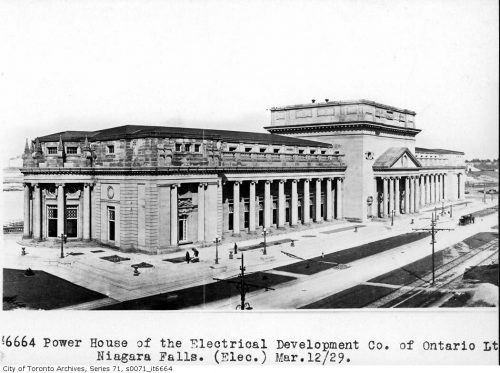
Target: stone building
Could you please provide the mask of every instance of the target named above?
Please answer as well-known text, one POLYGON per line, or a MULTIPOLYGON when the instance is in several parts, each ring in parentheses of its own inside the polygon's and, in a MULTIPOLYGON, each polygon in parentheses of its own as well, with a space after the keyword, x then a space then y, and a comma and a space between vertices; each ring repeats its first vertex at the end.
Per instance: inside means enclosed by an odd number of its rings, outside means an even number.
POLYGON ((25 202, 24 236, 38 240, 58 238, 64 232, 70 239, 93 240, 124 250, 137 250, 154 253, 174 249, 179 245, 189 243, 201 244, 213 242, 215 238, 273 228, 293 227, 340 219, 359 221, 387 217, 393 210, 395 215, 417 213, 422 206, 463 198, 464 169, 463 152, 415 148, 415 136, 421 131, 415 127, 415 113, 368 101, 359 101, 314 103, 271 109, 271 125, 265 129, 270 133, 257 133, 203 129, 129 125, 90 132, 80 131, 67 131, 37 138, 25 147, 22 172, 24 176, 25 202))

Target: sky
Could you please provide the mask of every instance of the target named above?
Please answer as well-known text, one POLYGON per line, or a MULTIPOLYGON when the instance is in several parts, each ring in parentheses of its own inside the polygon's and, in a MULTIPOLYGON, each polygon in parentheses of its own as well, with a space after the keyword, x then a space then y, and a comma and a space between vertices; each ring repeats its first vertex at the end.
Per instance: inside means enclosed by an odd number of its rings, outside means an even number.
POLYGON ((17 1, 3 0, 0 5, 0 115, 2 160, 21 154, 26 139, 66 130, 94 130, 127 124, 162 125, 240 130, 261 132, 270 121, 269 107, 305 103, 309 101, 366 99, 416 111, 416 126, 423 130, 417 137, 417 146, 466 151, 466 158, 498 158, 498 2, 493 0, 427 0, 279 1, 17 1))

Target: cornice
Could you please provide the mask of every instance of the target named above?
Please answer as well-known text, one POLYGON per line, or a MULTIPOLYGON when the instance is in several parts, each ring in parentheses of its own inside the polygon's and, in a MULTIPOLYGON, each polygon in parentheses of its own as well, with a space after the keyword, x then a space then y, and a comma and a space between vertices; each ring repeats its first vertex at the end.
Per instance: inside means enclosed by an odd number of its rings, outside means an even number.
POLYGON ((349 121, 345 122, 334 122, 310 124, 298 124, 278 126, 271 126, 263 127, 271 133, 289 133, 293 132, 297 133, 314 131, 315 132, 334 132, 347 129, 352 129, 356 128, 378 130, 388 132, 403 133, 415 136, 416 135, 421 132, 421 129, 412 128, 389 125, 370 121, 349 121))

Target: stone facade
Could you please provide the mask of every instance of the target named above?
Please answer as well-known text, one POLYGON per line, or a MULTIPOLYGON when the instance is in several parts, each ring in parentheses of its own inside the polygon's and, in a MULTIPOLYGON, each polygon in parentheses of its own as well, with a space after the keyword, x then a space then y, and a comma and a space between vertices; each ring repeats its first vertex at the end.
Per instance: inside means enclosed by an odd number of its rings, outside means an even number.
POLYGON ((97 241, 125 251, 134 250, 155 253, 176 249, 179 244, 209 244, 218 237, 254 233, 262 229, 293 227, 344 218, 361 221, 375 217, 387 217, 391 212, 411 214, 428 204, 463 198, 463 153, 441 150, 439 159, 426 156, 433 151, 415 149, 415 136, 421 131, 415 128, 415 112, 363 100, 291 106, 271 109, 271 126, 266 128, 270 133, 256 133, 186 128, 142 126, 124 126, 92 132, 68 131, 38 138, 26 144, 22 169, 25 185, 25 221, 24 236, 40 240, 57 238, 64 233, 69 239, 97 241))

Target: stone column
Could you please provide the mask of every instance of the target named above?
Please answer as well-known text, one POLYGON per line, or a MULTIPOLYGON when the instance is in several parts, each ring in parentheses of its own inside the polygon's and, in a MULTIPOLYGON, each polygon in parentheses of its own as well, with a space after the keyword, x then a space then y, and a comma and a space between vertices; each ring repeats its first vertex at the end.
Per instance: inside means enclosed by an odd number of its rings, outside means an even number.
POLYGON ((290 225, 295 227, 298 223, 298 197, 297 188, 298 180, 292 180, 291 188, 290 209, 290 225))
POLYGON ((24 184, 24 215, 23 234, 23 238, 27 238, 30 237, 30 231, 31 233, 30 226, 31 219, 30 210, 30 188, 29 184, 25 183, 24 184))
POLYGON ((410 192, 409 183, 409 176, 406 176, 405 179, 405 195, 404 210, 405 214, 408 214, 410 212, 409 205, 409 200, 410 200, 409 196, 410 192))
POLYGON ((33 184, 33 238, 37 240, 41 240, 42 236, 42 232, 41 225, 42 221, 41 200, 41 189, 39 184, 33 184))
POLYGON ((386 217, 388 212, 387 213, 388 206, 387 208, 388 190, 388 180, 385 176, 383 179, 383 189, 382 208, 382 216, 383 218, 386 217))
POLYGON ((65 185, 61 183, 62 184, 56 184, 57 186, 57 209, 58 213, 57 217, 57 236, 60 237, 62 233, 63 235, 64 233, 65 221, 65 194, 64 187, 65 185))
POLYGON ((91 184, 85 182, 83 192, 83 230, 82 239, 85 241, 91 240, 90 239, 91 213, 91 194, 90 192, 91 184))
POLYGON ((321 222, 322 220, 321 207, 321 185, 322 179, 318 178, 317 180, 316 178, 315 195, 315 221, 317 222, 321 222))
POLYGON ((388 215, 391 216, 392 212, 393 211, 395 210, 394 203, 394 178, 390 177, 392 178, 389 178, 389 202, 388 215))
POLYGON ((441 174, 437 174, 436 179, 437 177, 436 188, 436 201, 439 202, 441 201, 441 174))
POLYGON ((284 227, 286 218, 286 199, 284 191, 285 180, 279 180, 278 187, 278 219, 277 223, 278 227, 284 227))
POLYGON ((414 211, 415 213, 419 212, 420 197, 419 188, 419 176, 416 176, 414 179, 414 198, 415 196, 414 205, 414 211))
POLYGON ((424 178, 422 175, 419 177, 420 185, 419 193, 420 195, 420 207, 424 207, 425 203, 425 189, 424 178))
POLYGON ((424 204, 427 205, 429 204, 429 189, 428 184, 429 180, 428 179, 428 175, 424 175, 424 204))
POLYGON ((41 200, 41 189, 39 184, 33 184, 33 238, 37 240, 41 240, 42 236, 42 229, 41 225, 42 221, 41 200))
POLYGON ((331 178, 327 178, 326 181, 326 220, 331 222, 332 218, 332 191, 331 178))
POLYGON ((394 210, 396 215, 400 214, 400 190, 399 183, 400 177, 396 177, 395 180, 395 210, 394 210))
POLYGON ((449 175, 445 174, 443 176, 443 197, 445 201, 448 200, 448 194, 447 190, 448 184, 448 176, 449 175))
POLYGON ((203 241, 205 240, 205 184, 203 183, 199 183, 198 186, 198 218, 197 223, 198 227, 197 231, 198 237, 198 241, 202 242, 203 241))
POLYGON ((256 182, 254 181, 250 181, 249 188, 249 232, 255 232, 256 228, 256 182))
POLYGON ((239 235, 240 233, 240 182, 236 181, 235 181, 233 185, 233 235, 239 235))
POLYGON ((430 204, 433 204, 434 202, 434 179, 433 181, 434 176, 435 175, 431 174, 429 176, 429 188, 430 192, 429 199, 430 204))
POLYGON ((171 246, 178 246, 178 190, 179 184, 172 184, 170 190, 170 209, 171 207, 170 214, 170 242, 171 246))
POLYGON ((463 199, 465 195, 465 176, 464 174, 460 174, 460 198, 463 199))
POLYGON ((310 179, 306 179, 304 180, 303 193, 303 202, 302 206, 303 218, 303 224, 308 224, 310 220, 310 194, 309 185, 310 179))
POLYGON ((342 213, 343 215, 342 208, 342 189, 343 179, 341 178, 337 178, 336 192, 337 206, 337 219, 342 219, 342 213))
POLYGON ((415 212, 415 203, 414 205, 415 199, 415 181, 413 176, 409 178, 410 193, 409 200, 409 212, 411 213, 415 212))
POLYGON ((270 189, 270 185, 271 181, 266 179, 265 183, 264 194, 264 211, 263 215, 264 219, 264 226, 265 228, 269 228, 271 223, 271 207, 270 189))

